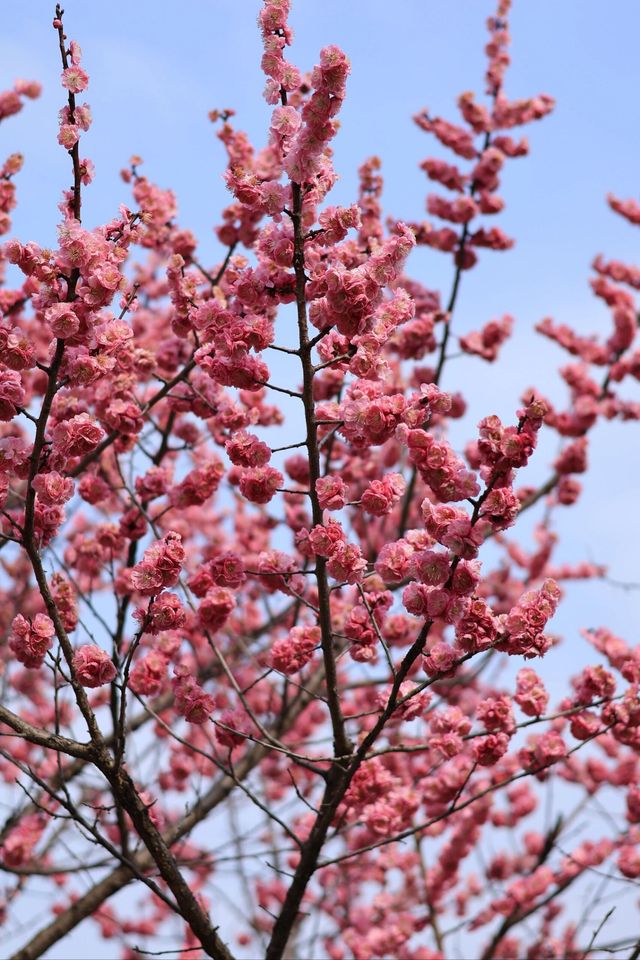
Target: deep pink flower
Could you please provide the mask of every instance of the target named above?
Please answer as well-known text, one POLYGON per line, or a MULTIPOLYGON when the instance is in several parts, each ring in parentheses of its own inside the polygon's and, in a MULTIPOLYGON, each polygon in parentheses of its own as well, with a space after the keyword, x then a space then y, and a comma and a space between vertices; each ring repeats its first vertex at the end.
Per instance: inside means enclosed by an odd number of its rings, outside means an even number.
POLYGON ((11 633, 9 637, 9 647, 19 661, 31 669, 38 669, 42 664, 48 650, 52 648, 55 631, 53 621, 46 615, 37 613, 31 622, 19 613, 14 619, 11 625, 11 633))
POLYGON ((114 663, 106 652, 96 645, 84 645, 77 649, 73 657, 73 666, 78 680, 84 687, 98 687, 109 683, 116 677, 116 669, 114 663))

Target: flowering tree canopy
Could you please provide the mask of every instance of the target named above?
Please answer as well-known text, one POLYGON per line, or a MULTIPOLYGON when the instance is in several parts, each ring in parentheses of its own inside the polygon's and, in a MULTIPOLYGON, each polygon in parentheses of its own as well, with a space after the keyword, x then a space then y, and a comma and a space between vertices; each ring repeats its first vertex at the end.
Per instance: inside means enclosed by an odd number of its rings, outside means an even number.
MULTIPOLYGON (((136 155, 122 174, 124 199, 109 222, 89 229, 81 213, 94 168, 81 149, 91 118, 82 51, 66 34, 60 6, 53 19, 64 87, 58 141, 69 157, 71 185, 62 195, 55 250, 9 236, 22 155, 9 155, 0 174, 0 327, 0 635, 2 643, 0 921, 7 932, 29 906, 33 880, 47 891, 48 916, 24 935, 13 960, 43 957, 78 926, 115 941, 124 960, 159 953, 229 960, 233 957, 434 960, 460 956, 588 959, 613 948, 571 909, 604 876, 620 898, 640 879, 640 648, 603 627, 582 631, 594 662, 568 679, 561 699, 552 698, 540 674, 539 659, 556 655, 552 620, 568 580, 601 577, 604 568, 581 557, 558 563, 554 519, 566 506, 579 510, 590 432, 599 422, 640 419, 632 381, 640 379, 636 268, 597 255, 591 286, 610 311, 610 335, 591 337, 547 317, 537 329, 571 357, 559 372, 569 392, 561 407, 524 382, 521 401, 506 424, 487 406, 474 412, 477 428, 458 449, 449 427, 467 413, 467 402, 449 364, 456 350, 495 364, 514 324, 508 313, 463 336, 455 328, 456 305, 466 272, 515 242, 500 228, 502 169, 529 152, 519 129, 550 114, 555 102, 545 93, 513 101, 507 94, 509 0, 500 0, 489 22, 482 92, 460 94, 455 122, 423 110, 413 119, 440 146, 419 165, 434 186, 425 201, 429 219, 402 223, 383 213, 381 160, 363 157, 357 194, 349 206, 332 205, 332 148, 350 65, 340 48, 326 46, 308 74, 290 62, 289 0, 264 0, 259 19, 271 120, 264 147, 256 149, 225 108, 209 114, 229 158, 224 179, 232 197, 216 227, 221 262, 203 264, 196 238, 179 220, 175 195, 148 180, 136 155), (451 264, 450 288, 436 291, 415 275, 411 255, 416 245, 442 252, 451 264), (556 435, 559 450, 543 482, 533 486, 526 472, 542 432, 556 435), (559 814, 546 823, 540 813, 553 790, 559 814), (533 548, 519 521, 536 517, 533 548), (296 377, 282 376, 283 355, 296 377), (287 424, 285 445, 273 438, 287 424)), ((3 122, 40 94, 38 83, 19 81, 0 98, 3 122)), ((611 210, 638 227, 640 204, 609 196, 611 210)), ((618 941, 640 957, 640 940, 618 941)))

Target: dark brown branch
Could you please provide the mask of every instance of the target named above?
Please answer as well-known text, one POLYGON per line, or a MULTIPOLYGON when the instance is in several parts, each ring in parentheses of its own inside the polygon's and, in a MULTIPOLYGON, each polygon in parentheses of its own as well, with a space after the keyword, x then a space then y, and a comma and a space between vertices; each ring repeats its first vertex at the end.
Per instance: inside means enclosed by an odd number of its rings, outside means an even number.
POLYGON ((104 754, 96 764, 110 783, 114 795, 129 815, 160 874, 173 894, 181 915, 200 942, 206 954, 216 960, 233 960, 232 955, 212 925, 208 914, 198 901, 181 872, 175 856, 171 853, 170 846, 152 821, 148 808, 142 800, 132 779, 123 767, 113 762, 109 754, 104 754))
POLYGON ((0 721, 8 726, 21 737, 29 742, 39 746, 69 755, 82 760, 90 760, 93 756, 93 748, 91 743, 85 744, 36 727, 25 721, 16 715, 5 706, 0 705, 0 721))

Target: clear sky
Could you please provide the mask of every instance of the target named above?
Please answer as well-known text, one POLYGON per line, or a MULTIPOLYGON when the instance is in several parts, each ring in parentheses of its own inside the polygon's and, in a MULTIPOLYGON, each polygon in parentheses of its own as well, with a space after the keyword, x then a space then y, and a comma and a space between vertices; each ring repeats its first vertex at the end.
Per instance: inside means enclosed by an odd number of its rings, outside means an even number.
MULTIPOLYGON (((546 91, 558 99, 554 115, 528 128, 531 156, 508 164, 501 191, 508 209, 495 221, 518 240, 516 248, 504 254, 487 252, 480 267, 464 278, 454 329, 464 333, 507 311, 516 317, 516 334, 497 367, 466 359, 448 369, 444 388, 464 386, 473 405, 471 425, 489 412, 512 417, 521 390, 534 383, 556 400, 564 395, 555 372, 569 357, 530 331, 545 314, 587 333, 605 331, 607 314, 588 289, 589 264, 595 254, 639 263, 640 232, 609 211, 604 198, 609 190, 623 197, 639 195, 638 134, 640 127, 639 0, 516 0, 511 20, 513 61, 505 91, 514 98, 546 91)), ((84 191, 84 222, 89 227, 111 218, 130 196, 118 173, 133 152, 145 157, 144 173, 178 193, 181 223, 202 239, 202 260, 214 262, 219 252, 211 230, 228 198, 221 177, 225 156, 206 114, 211 108, 234 107, 237 122, 259 146, 264 142, 270 109, 261 98, 260 43, 256 22, 258 0, 109 0, 67 0, 65 29, 82 44, 95 125, 81 142, 96 166, 95 184, 84 191)), ((304 70, 313 66, 321 45, 338 43, 353 63, 335 154, 340 179, 333 202, 350 203, 355 197, 357 167, 367 155, 378 154, 384 163, 386 211, 397 218, 422 219, 428 186, 417 164, 434 151, 434 142, 414 126, 410 116, 423 107, 456 120, 455 98, 462 90, 482 90, 484 22, 493 7, 487 0, 294 0, 292 22, 297 36, 290 58, 304 70)), ((55 33, 51 27, 53 5, 43 0, 1 0, 0 89, 19 76, 42 81, 45 95, 0 127, 0 157, 19 149, 27 158, 19 179, 13 232, 22 240, 54 244, 59 192, 69 184, 68 156, 56 143, 58 109, 64 103, 55 33)), ((558 559, 569 561, 588 559, 608 562, 613 579, 640 582, 638 484, 640 469, 640 426, 625 424, 600 427, 594 437, 585 494, 580 506, 559 515, 559 530, 566 538, 558 559)), ((545 675, 560 687, 583 654, 576 627, 608 624, 631 642, 638 638, 638 592, 601 584, 573 585, 555 625, 567 638, 545 675)), ((451 262, 441 254, 419 251, 413 272, 428 286, 449 290, 451 262)), ((49 953, 49 960, 87 956, 86 933, 49 953)), ((113 947, 97 940, 90 957, 113 957, 113 947)))

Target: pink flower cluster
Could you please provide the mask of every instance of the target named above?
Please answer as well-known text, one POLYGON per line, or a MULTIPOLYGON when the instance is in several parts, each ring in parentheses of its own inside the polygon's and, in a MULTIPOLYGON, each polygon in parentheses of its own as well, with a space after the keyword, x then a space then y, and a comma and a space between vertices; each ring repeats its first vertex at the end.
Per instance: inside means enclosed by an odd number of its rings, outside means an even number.
POLYGON ((26 393, 22 385, 22 381, 19 373, 12 370, 2 370, 0 373, 0 421, 10 421, 17 415, 18 409, 24 405, 26 393))
POLYGON ((370 515, 380 517, 387 515, 404 494, 407 485, 401 474, 395 473, 390 473, 381 479, 372 481, 362 494, 360 503, 363 510, 370 515))
MULTIPOLYGON (((11 220, 9 215, 16 205, 16 187, 12 177, 22 169, 23 161, 23 156, 17 153, 9 155, 0 168, 0 236, 8 233, 11 227, 11 220)), ((2 110, 2 94, 0 94, 0 115, 2 110)))
POLYGON ((347 269, 340 261, 318 273, 312 285, 314 297, 310 307, 310 319, 321 331, 334 326, 344 337, 353 338, 371 330, 376 307, 380 304, 384 287, 398 277, 404 262, 415 244, 414 234, 404 223, 397 223, 394 235, 380 245, 364 264, 354 269, 347 269))
POLYGON ((350 658, 357 662, 375 662, 378 656, 378 652, 386 615, 393 602, 393 597, 389 591, 367 592, 366 601, 361 595, 357 602, 350 610, 344 624, 344 634, 351 642, 349 652, 350 658))
POLYGON ((144 657, 138 660, 134 665, 129 676, 129 685, 133 691, 139 695, 154 696, 161 692, 167 677, 168 658, 160 652, 152 650, 144 657))
POLYGON ((348 490, 347 486, 340 475, 332 474, 318 479, 315 483, 315 488, 319 504, 322 509, 333 510, 339 510, 343 508, 347 502, 348 490))
POLYGON ((547 405, 541 400, 533 399, 527 406, 518 412, 520 419, 518 426, 505 427, 496 415, 486 417, 479 423, 479 438, 477 442, 467 446, 466 453, 470 462, 493 487, 499 490, 509 485, 512 479, 512 471, 523 467, 527 464, 537 442, 537 434, 548 411, 547 405))
POLYGON ((287 23, 290 10, 290 0, 270 0, 270 2, 265 2, 260 12, 258 20, 264 42, 264 52, 261 63, 262 68, 268 79, 265 95, 267 102, 277 102, 280 90, 293 91, 299 86, 301 79, 299 71, 284 59, 283 52, 284 46, 291 43, 293 34, 287 23))
POLYGON ((381 385, 373 381, 360 381, 350 385, 346 392, 345 400, 333 410, 326 406, 320 410, 323 415, 335 412, 335 419, 343 421, 340 431, 354 447, 359 448, 381 445, 393 436, 406 407, 406 400, 401 394, 385 395, 381 385))
POLYGON ((528 716, 535 717, 544 714, 548 704, 549 696, 542 682, 533 669, 529 668, 522 668, 517 675, 517 684, 514 699, 524 713, 528 716))
MULTIPOLYGON (((269 379, 269 370, 264 361, 249 351, 262 351, 272 343, 274 335, 273 326, 269 318, 272 307, 269 301, 264 277, 257 274, 253 279, 243 275, 236 287, 237 302, 232 309, 224 309, 214 300, 206 301, 189 314, 189 324, 198 330, 203 344, 196 353, 196 359, 199 365, 216 383, 256 391, 269 379)), ((183 270, 183 261, 175 267, 181 274, 183 270)))
POLYGON ((23 98, 36 99, 40 96, 42 88, 40 84, 35 81, 17 80, 12 90, 4 91, 0 94, 0 121, 19 112, 23 106, 23 98))
POLYGON ((58 423, 53 430, 52 456, 56 464, 64 467, 70 459, 82 456, 94 450, 104 437, 104 431, 91 417, 88 413, 80 413, 58 423))
POLYGON ((52 648, 55 631, 53 622, 46 614, 36 614, 32 620, 28 620, 19 613, 13 620, 9 640, 9 648, 19 661, 31 669, 38 669, 44 661, 47 652, 52 648))
POLYGON ((157 634, 167 630, 177 629, 185 623, 186 615, 181 600, 175 593, 164 593, 152 600, 147 609, 140 608, 135 611, 134 616, 144 629, 144 631, 153 634, 157 634))
POLYGON ((438 441, 429 433, 421 429, 408 430, 406 437, 406 442, 410 452, 411 461, 415 464, 422 478, 431 488, 439 500, 443 502, 457 501, 474 497, 481 491, 476 477, 457 456, 446 441, 438 441))
POLYGON ((1 856, 3 864, 10 869, 22 867, 32 859, 34 849, 47 826, 47 819, 40 813, 25 814, 20 820, 19 824, 10 831, 2 843, 1 856))
POLYGON ((178 484, 170 489, 169 496, 171 504, 178 509, 194 505, 200 505, 206 502, 217 490, 224 473, 222 462, 216 457, 208 460, 188 473, 186 477, 178 484))
POLYGON ((270 447, 254 435, 244 430, 238 430, 225 443, 226 451, 231 461, 235 465, 246 468, 263 467, 269 462, 271 455, 270 447))
POLYGON ((56 505, 60 505, 70 500, 74 492, 74 482, 72 478, 68 477, 63 477, 58 471, 52 471, 48 473, 41 473, 36 475, 32 482, 32 486, 36 491, 41 502, 50 506, 56 505))
POLYGON ((231 590, 217 586, 207 590, 201 601, 198 611, 198 620, 203 627, 213 632, 220 630, 228 619, 236 604, 234 595, 231 590))
POLYGON ((271 647, 270 655, 272 666, 277 670, 287 675, 296 673, 310 662, 321 638, 320 628, 315 626, 300 626, 292 628, 286 636, 275 640, 271 647))
POLYGON ((296 91, 301 82, 299 71, 284 59, 283 52, 286 45, 291 43, 292 34, 287 22, 289 7, 287 0, 271 0, 266 2, 259 16, 264 46, 262 69, 268 77, 264 96, 270 104, 282 103, 273 112, 271 127, 272 138, 282 154, 286 171, 293 182, 303 184, 312 181, 320 172, 324 154, 337 129, 335 117, 344 98, 346 78, 349 71, 348 60, 339 48, 332 46, 323 49, 320 54, 320 63, 313 71, 310 79, 311 91, 300 112, 287 104, 287 94, 296 91))
POLYGON ((176 709, 189 723, 198 724, 203 724, 209 719, 216 705, 213 697, 206 693, 198 683, 187 666, 179 663, 174 668, 174 677, 171 682, 175 698, 176 709))
POLYGON ((430 747, 441 756, 448 759, 461 753, 464 745, 463 738, 470 732, 472 724, 469 718, 456 706, 452 706, 445 709, 434 711, 429 718, 429 725, 431 733, 429 740, 430 747))
POLYGON ((346 81, 349 71, 349 62, 345 54, 336 46, 332 45, 321 50, 319 63, 314 69, 311 76, 312 93, 302 108, 300 116, 301 124, 296 121, 293 125, 294 135, 286 138, 285 159, 285 169, 292 181, 299 184, 309 183, 320 171, 323 156, 338 127, 335 117, 341 106, 345 95, 346 81))
POLYGON ((135 590, 146 596, 152 596, 162 592, 166 588, 176 584, 181 572, 181 568, 186 556, 181 535, 170 531, 163 539, 154 543, 145 551, 143 560, 132 568, 131 575, 131 583, 135 590))
POLYGON ((460 338, 460 346, 465 352, 479 356, 488 361, 496 361, 500 346, 506 341, 512 332, 513 324, 513 317, 506 315, 497 321, 491 321, 483 327, 480 331, 467 334, 460 338))
MULTIPOLYGON (((457 195, 451 200, 435 193, 427 196, 427 210, 432 215, 464 228, 459 232, 449 227, 435 228, 428 222, 413 225, 418 242, 442 251, 452 253, 458 270, 472 268, 477 262, 476 249, 508 250, 515 242, 496 227, 472 229, 471 225, 479 214, 494 215, 503 210, 504 202, 497 194, 500 183, 499 175, 506 159, 523 156, 528 152, 526 141, 516 142, 499 131, 542 118, 553 109, 554 99, 544 94, 534 98, 509 101, 503 91, 504 74, 509 62, 508 52, 509 34, 503 19, 498 17, 489 19, 490 39, 486 49, 488 58, 487 77, 487 92, 491 99, 490 106, 478 103, 472 92, 465 92, 457 99, 465 127, 440 118, 430 116, 426 108, 413 118, 421 129, 434 135, 442 145, 463 159, 474 162, 468 173, 438 158, 428 158, 419 165, 429 177, 457 195), (476 136, 483 138, 477 145, 476 136)), ((495 329, 490 325, 485 331, 462 338, 462 349, 493 360, 499 344, 508 334, 507 330, 495 329)))
POLYGON ((248 468, 242 471, 239 481, 239 489, 243 496, 251 502, 258 504, 266 504, 272 500, 277 490, 281 488, 284 481, 283 475, 275 468, 269 466, 248 468))
POLYGON ((554 614, 561 596, 561 590, 553 580, 546 579, 540 589, 526 592, 511 610, 504 621, 504 637, 497 646, 511 655, 521 655, 526 658, 541 657, 548 651, 552 644, 552 639, 543 632, 548 621, 554 614))
POLYGON ((72 663, 77 679, 83 686, 92 688, 101 686, 112 682, 115 678, 117 672, 114 663, 106 652, 96 645, 91 644, 79 647, 74 654, 72 663))
POLYGON ((355 544, 348 543, 344 532, 340 524, 330 519, 325 525, 318 525, 312 528, 308 535, 308 541, 311 552, 317 556, 327 558, 327 572, 337 580, 352 584, 361 580, 367 565, 360 548, 355 544))
POLYGON ((465 510, 443 504, 434 504, 430 499, 425 499, 422 504, 421 509, 426 529, 430 536, 436 541, 450 550, 452 554, 466 560, 472 560, 476 558, 479 548, 484 541, 486 534, 486 522, 474 522, 465 510))
POLYGON ((55 572, 51 578, 51 593, 54 600, 63 625, 67 633, 72 632, 76 627, 78 622, 77 595, 69 579, 59 572, 55 572))
POLYGON ((481 598, 475 597, 470 599, 462 616, 456 626, 455 643, 465 653, 477 652, 487 649, 492 646, 496 638, 498 630, 498 622, 487 602, 481 598))
POLYGON ((612 194, 608 194, 607 200, 611 208, 625 218, 631 223, 635 225, 640 225, 640 203, 633 199, 622 200, 616 197, 612 194))

